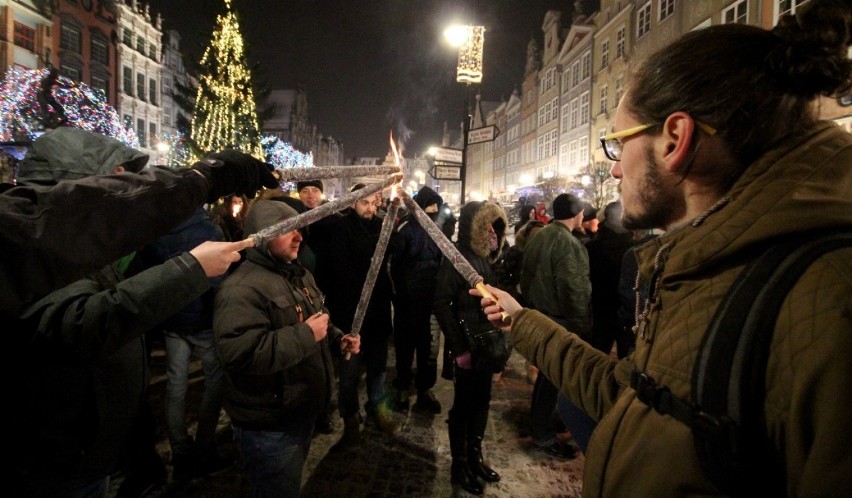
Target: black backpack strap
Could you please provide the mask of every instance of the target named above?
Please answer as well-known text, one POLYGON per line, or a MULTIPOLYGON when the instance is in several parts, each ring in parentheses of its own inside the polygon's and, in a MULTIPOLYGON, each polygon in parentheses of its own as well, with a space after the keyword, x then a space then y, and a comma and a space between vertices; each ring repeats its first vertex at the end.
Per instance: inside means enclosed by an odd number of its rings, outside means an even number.
POLYGON ((733 496, 748 496, 758 489, 762 494, 783 495, 785 486, 783 463, 766 439, 764 411, 766 370, 770 347, 777 317, 784 299, 807 268, 818 258, 829 251, 852 246, 852 232, 831 233, 833 234, 791 238, 773 246, 761 255, 740 274, 717 309, 702 343, 694 366, 690 401, 672 395, 667 387, 658 385, 644 372, 634 372, 630 381, 639 399, 661 413, 670 415, 691 428, 700 462, 709 479, 722 491, 733 496))

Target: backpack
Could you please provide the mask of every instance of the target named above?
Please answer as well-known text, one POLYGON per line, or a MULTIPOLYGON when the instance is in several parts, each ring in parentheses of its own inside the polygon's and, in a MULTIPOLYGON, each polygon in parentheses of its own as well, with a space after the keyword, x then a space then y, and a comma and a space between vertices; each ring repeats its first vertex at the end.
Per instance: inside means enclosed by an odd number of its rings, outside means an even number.
POLYGON ((731 496, 754 496, 759 495, 780 496, 785 495, 784 463, 765 436, 765 421, 764 412, 766 367, 777 317, 784 299, 807 268, 819 257, 834 250, 852 246, 852 231, 795 238, 773 245, 742 271, 717 308, 700 347, 693 371, 690 400, 672 395, 668 387, 658 384, 644 372, 634 371, 631 377, 631 386, 636 390, 638 399, 662 414, 667 414, 690 427, 702 470, 720 491, 731 496))

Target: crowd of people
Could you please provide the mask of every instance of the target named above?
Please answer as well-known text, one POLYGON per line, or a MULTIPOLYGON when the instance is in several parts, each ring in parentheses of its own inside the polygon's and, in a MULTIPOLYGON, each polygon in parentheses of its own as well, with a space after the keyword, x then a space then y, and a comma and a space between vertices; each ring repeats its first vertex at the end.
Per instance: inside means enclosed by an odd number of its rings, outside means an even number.
POLYGON ((298 496, 313 433, 330 431, 335 392, 344 430, 337 448, 358 446, 364 422, 390 434, 398 429, 393 412, 419 409, 436 415, 444 410, 434 395, 440 353, 429 323, 433 314, 443 334, 443 377, 453 381, 454 395, 447 419, 453 484, 477 496, 502 477, 483 456, 492 384, 509 343, 537 369, 529 418, 536 447, 558 459, 586 452, 583 496, 715 496, 730 495, 843 496, 852 488, 851 431, 844 415, 852 392, 852 360, 843 352, 852 347, 852 247, 838 243, 810 262, 771 318, 765 368, 760 371, 758 424, 740 427, 697 403, 695 367, 714 331, 707 328, 752 261, 782 242, 822 240, 824 233, 848 237, 852 224, 852 137, 832 123, 816 119, 815 98, 852 91, 852 11, 848 0, 813 0, 769 30, 732 23, 690 32, 640 63, 625 90, 611 131, 600 139, 622 198, 599 211, 568 192, 555 197, 550 215, 535 205, 521 210, 513 248, 506 241, 511 227, 501 206, 487 201, 464 203, 456 221, 437 193, 424 186, 414 199, 488 285, 489 298, 470 286, 410 212, 399 215, 359 335, 349 333, 386 215, 381 195, 370 195, 312 225, 257 243, 247 235, 323 205, 322 181, 298 182, 293 196, 282 192, 268 165, 237 150, 218 151, 184 170, 145 165, 148 157, 112 139, 73 128, 57 128, 36 139, 18 170, 16 183, 0 190, 0 307, 12 352, 5 366, 11 385, 11 489, 17 497, 105 497, 112 474, 126 472, 126 496, 143 496, 151 482, 130 479, 145 449, 149 333, 162 332, 167 358, 166 420, 175 479, 199 478, 233 464, 219 455, 214 436, 222 407, 229 416, 241 463, 256 496, 298 496), (731 439, 747 431, 768 471, 726 476, 708 454, 698 432, 720 430, 731 439), (192 353, 200 357, 206 382, 194 437, 186 428, 187 374, 192 353), (391 337, 396 351, 396 377, 388 391, 386 374, 391 337), (555 437, 554 412, 575 438, 569 445, 555 437), (366 386, 363 417, 358 387, 363 373, 366 386))

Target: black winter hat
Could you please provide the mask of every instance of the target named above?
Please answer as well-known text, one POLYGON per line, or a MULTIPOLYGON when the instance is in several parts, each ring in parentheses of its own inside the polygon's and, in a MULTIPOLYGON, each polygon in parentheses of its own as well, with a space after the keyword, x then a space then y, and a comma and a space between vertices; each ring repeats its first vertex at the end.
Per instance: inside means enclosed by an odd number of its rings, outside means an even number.
POLYGON ((554 200, 552 204, 554 219, 559 220, 572 219, 584 209, 582 201, 577 197, 571 194, 564 193, 557 196, 554 200))
POLYGON ((304 187, 312 186, 318 188, 322 192, 324 192, 323 184, 321 180, 309 180, 305 181, 301 181, 297 182, 297 192, 300 192, 304 187))
POLYGON ((440 208, 443 204, 443 198, 428 186, 423 186, 417 193, 414 198, 415 202, 423 209, 432 204, 436 204, 440 208))

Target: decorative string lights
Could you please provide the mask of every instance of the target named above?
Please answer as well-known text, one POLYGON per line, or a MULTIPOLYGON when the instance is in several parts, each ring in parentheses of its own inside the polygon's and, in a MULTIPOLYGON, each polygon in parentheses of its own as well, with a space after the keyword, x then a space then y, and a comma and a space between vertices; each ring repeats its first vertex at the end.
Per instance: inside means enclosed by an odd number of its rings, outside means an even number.
POLYGON ((60 75, 50 93, 57 108, 45 101, 41 86, 43 80, 50 74, 48 69, 29 70, 12 66, 7 72, 0 88, 0 140, 7 142, 14 141, 32 141, 45 131, 44 118, 50 115, 63 115, 62 125, 75 127, 112 137, 131 147, 139 147, 139 141, 134 129, 125 125, 114 108, 107 102, 104 93, 85 84, 76 82, 60 75))
POLYGON ((190 139, 203 152, 235 148, 263 160, 258 118, 251 83, 251 76, 244 52, 244 44, 236 14, 232 11, 230 0, 225 0, 226 13, 217 17, 217 26, 212 39, 201 60, 202 74, 199 81, 195 112, 192 122, 190 139))

